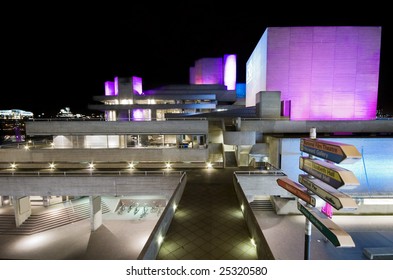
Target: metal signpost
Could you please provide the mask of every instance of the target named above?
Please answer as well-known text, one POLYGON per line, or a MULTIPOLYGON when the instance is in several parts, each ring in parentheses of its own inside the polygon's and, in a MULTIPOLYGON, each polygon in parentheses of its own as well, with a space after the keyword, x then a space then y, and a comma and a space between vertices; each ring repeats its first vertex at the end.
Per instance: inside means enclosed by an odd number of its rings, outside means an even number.
POLYGON ((339 191, 339 188, 345 186, 356 186, 360 185, 359 181, 351 171, 335 165, 334 163, 352 163, 361 159, 361 155, 356 148, 352 145, 329 141, 316 139, 316 128, 310 129, 310 138, 301 139, 300 146, 300 150, 309 154, 308 158, 302 155, 299 159, 299 168, 308 174, 299 175, 298 180, 300 184, 294 182, 288 178, 284 178, 277 179, 277 184, 290 192, 300 199, 297 203, 299 211, 306 217, 305 234, 305 246, 304 259, 310 259, 311 225, 314 225, 335 247, 354 247, 355 245, 350 235, 333 222, 329 216, 315 208, 315 198, 311 195, 314 194, 323 199, 329 207, 333 207, 337 210, 353 210, 357 209, 357 204, 351 197, 339 191), (315 156, 321 158, 316 160, 315 156))

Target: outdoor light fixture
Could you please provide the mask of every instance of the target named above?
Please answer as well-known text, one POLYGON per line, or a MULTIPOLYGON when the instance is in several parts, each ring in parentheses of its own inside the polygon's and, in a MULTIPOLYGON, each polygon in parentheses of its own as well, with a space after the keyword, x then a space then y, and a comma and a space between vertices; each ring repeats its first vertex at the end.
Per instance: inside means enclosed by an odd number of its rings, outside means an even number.
POLYGON ((256 244, 254 238, 250 238, 252 239, 250 240, 253 246, 256 247, 256 244))
POLYGON ((176 203, 174 203, 173 206, 173 210, 176 211, 177 207, 176 203))
POLYGON ((52 163, 49 163, 49 167, 51 170, 55 169, 55 165, 52 161, 52 163))
POLYGON ((11 163, 10 166, 11 169, 14 170, 15 170, 17 166, 16 163, 11 163))
POLYGON ((208 162, 207 164, 207 168, 212 168, 213 166, 211 162, 208 162))
POLYGON ((158 237, 158 241, 157 239, 158 242, 159 247, 162 243, 163 241, 163 239, 164 239, 162 235, 160 234, 158 237))
POLYGON ((171 166, 170 162, 167 162, 166 164, 166 168, 171 168, 171 166))
POLYGON ((240 206, 242 212, 244 212, 244 206, 245 205, 241 204, 241 208, 240 206))
POLYGON ((91 170, 95 169, 93 168, 95 167, 93 162, 92 162, 88 164, 89 169, 91 170))
POLYGON ((29 146, 26 144, 24 147, 25 150, 29 150, 29 146))
POLYGON ((134 169, 135 166, 133 162, 132 162, 128 164, 129 168, 130 169, 134 169))

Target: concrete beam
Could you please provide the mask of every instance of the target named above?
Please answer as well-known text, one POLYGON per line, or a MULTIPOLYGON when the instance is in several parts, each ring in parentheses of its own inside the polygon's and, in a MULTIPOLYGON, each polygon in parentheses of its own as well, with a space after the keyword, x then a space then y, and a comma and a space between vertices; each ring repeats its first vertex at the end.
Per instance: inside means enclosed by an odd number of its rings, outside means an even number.
POLYGON ((19 176, 0 176, 0 195, 27 196, 43 196, 47 195, 54 196, 90 196, 107 195, 111 196, 130 195, 159 195, 164 196, 169 199, 181 180, 183 173, 177 172, 172 174, 167 174, 155 173, 147 175, 116 175, 93 174, 84 173, 59 176, 42 174, 33 176, 24 174, 19 176))

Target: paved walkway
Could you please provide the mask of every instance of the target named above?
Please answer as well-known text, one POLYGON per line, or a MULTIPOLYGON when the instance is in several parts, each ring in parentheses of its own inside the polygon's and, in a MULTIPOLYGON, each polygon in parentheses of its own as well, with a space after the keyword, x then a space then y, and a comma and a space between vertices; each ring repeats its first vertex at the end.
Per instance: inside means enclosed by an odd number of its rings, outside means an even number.
POLYGON ((223 169, 209 169, 187 170, 187 184, 180 202, 166 236, 157 257, 157 260, 256 260, 257 256, 256 249, 251 242, 250 235, 239 205, 233 185, 233 174, 238 168, 227 168, 223 169))

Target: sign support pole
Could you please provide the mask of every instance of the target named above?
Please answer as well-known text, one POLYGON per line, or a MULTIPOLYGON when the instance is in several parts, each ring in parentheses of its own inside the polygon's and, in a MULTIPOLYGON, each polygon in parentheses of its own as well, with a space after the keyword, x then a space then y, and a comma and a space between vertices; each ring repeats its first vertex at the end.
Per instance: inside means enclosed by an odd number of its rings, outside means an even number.
MULTIPOLYGON (((312 224, 309 219, 306 218, 305 225, 305 241, 304 256, 304 260, 310 260, 311 257, 310 254, 311 234, 312 232, 312 224)), ((316 127, 315 129, 314 127, 310 129, 310 139, 316 139, 316 127)), ((312 154, 308 156, 311 158, 313 158, 312 154)), ((307 204, 308 206, 310 205, 308 204, 307 204)))
POLYGON ((306 218, 305 231, 305 241, 304 256, 304 260, 310 260, 310 249, 312 225, 310 221, 306 218))

